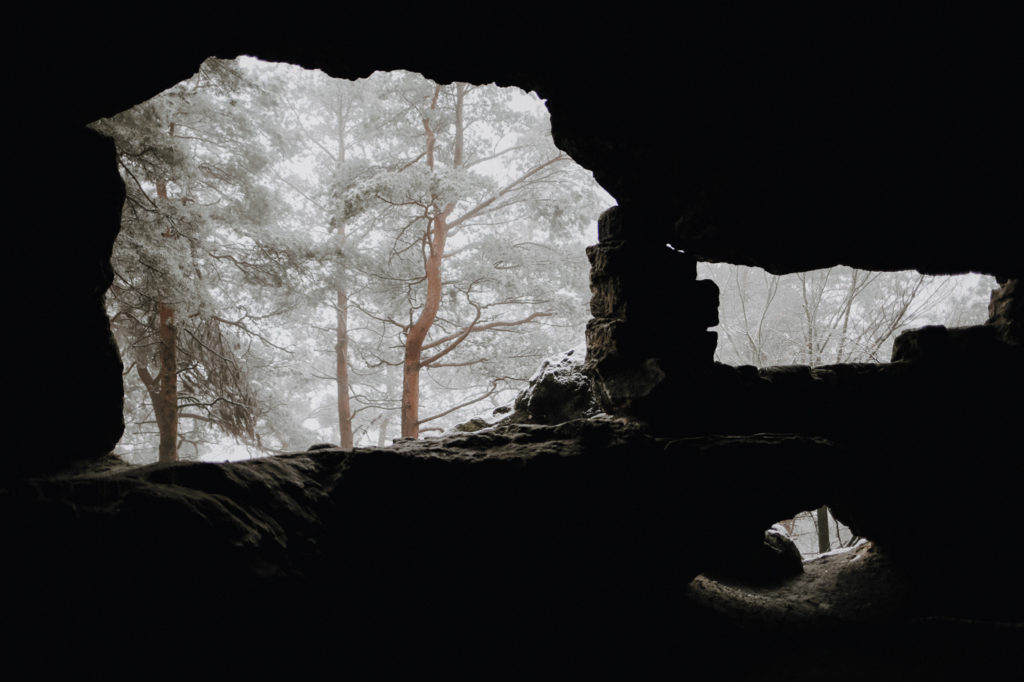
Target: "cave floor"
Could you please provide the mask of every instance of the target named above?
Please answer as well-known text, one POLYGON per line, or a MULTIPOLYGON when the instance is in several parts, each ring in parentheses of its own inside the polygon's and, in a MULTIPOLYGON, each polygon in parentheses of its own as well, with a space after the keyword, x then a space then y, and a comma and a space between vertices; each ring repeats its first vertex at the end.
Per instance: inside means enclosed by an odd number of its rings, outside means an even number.
POLYGON ((896 617, 908 617, 911 607, 907 600, 905 580, 895 572, 886 557, 868 541, 846 551, 831 553, 804 562, 804 573, 775 586, 763 587, 734 584, 701 575, 691 583, 687 595, 693 602, 709 610, 719 619, 751 626, 823 626, 828 624, 889 622, 896 617))
MULTIPOLYGON (((562 544, 567 535, 545 525, 551 519, 565 519, 564 528, 596 529, 594 547, 642 548, 670 537, 688 549, 685 524, 673 525, 646 543, 632 543, 627 531, 640 523, 610 523, 643 500, 644 487, 620 499, 597 494, 560 505, 582 471, 562 470, 583 460, 562 456, 579 450, 572 439, 559 451, 554 432, 532 427, 512 434, 469 434, 446 442, 447 451, 430 442, 405 445, 416 457, 395 449, 366 452, 361 458, 328 451, 225 465, 190 463, 133 469, 113 456, 56 479, 30 481, 8 495, 10 556, 32 559, 4 585, 24 635, 1 654, 0 679, 78 679, 86 669, 104 672, 98 679, 169 679, 538 680, 1018 680, 1024 667, 1024 623, 952 617, 946 609, 950 595, 916 588, 872 543, 804 563, 803 574, 773 587, 750 587, 699 576, 686 587, 676 570, 650 570, 661 555, 615 550, 603 566, 618 569, 616 581, 586 579, 591 566, 562 544), (518 580, 513 568, 478 558, 473 572, 461 567, 466 548, 480 546, 494 528, 504 528, 515 549, 550 552, 552 570, 576 560, 564 583, 518 580), (545 467, 523 482, 556 481, 525 500, 549 505, 532 508, 499 483, 523 474, 523 462, 545 467), (475 493, 477 518, 464 512, 467 480, 494 494, 475 493), (528 608, 502 592, 509 586, 539 586, 541 592, 515 591, 528 608), (418 556, 408 548, 421 548, 430 561, 401 564, 393 560, 418 556), (382 575, 360 568, 355 556, 373 558, 382 575), (329 509, 324 491, 333 491, 337 517, 313 513, 329 509), (589 588, 561 600, 563 588, 580 583, 589 588), (403 583, 411 565, 428 576, 403 583), (271 559, 296 570, 264 571, 271 559), (512 509, 517 517, 487 516, 493 509, 512 509), (334 526, 333 536, 323 531, 325 517, 334 526), (590 517, 611 509, 602 524, 590 517), (446 550, 458 559, 443 564, 446 550), (628 529, 609 538, 608 529, 628 529)), ((764 449, 802 445, 785 439, 715 440, 716 455, 755 464, 764 449)), ((647 447, 641 437, 597 421, 584 436, 633 448, 647 447)), ((596 492, 618 491, 623 469, 602 467, 596 492)), ((706 495, 709 500, 736 489, 734 477, 706 495)), ((759 475, 753 467, 745 493, 765 487, 759 475)), ((513 561, 516 555, 493 543, 490 556, 513 561)), ((637 469, 632 480, 649 480, 649 470, 637 469)), ((822 452, 809 447, 798 451, 815 458, 822 452)), ((993 567, 978 564, 979 581, 993 567)), ((686 480, 712 481, 689 472, 686 480)))
POLYGON ((939 594, 931 605, 911 601, 908 578, 897 573, 885 556, 870 541, 844 552, 828 554, 804 563, 804 573, 774 587, 761 587, 733 584, 698 575, 685 593, 695 621, 710 624, 711 637, 706 641, 708 657, 701 666, 701 679, 780 680, 1017 680, 1024 669, 1024 623, 993 621, 935 615, 934 606, 942 601, 939 594))

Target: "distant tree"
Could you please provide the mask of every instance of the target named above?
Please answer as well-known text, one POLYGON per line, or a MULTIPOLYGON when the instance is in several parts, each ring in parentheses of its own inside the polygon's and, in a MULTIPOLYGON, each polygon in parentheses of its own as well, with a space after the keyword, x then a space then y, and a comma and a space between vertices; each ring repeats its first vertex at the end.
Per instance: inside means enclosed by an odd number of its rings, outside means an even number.
POLYGON ((802 328, 802 350, 799 361, 810 366, 858 361, 887 362, 892 341, 900 330, 920 322, 930 312, 937 310, 943 299, 955 287, 952 280, 905 272, 871 272, 842 267, 795 274, 801 294, 802 328))
MULTIPOLYGON (((346 205, 346 194, 370 163, 405 165, 399 157, 404 149, 394 139, 399 128, 392 124, 410 106, 383 91, 381 75, 355 82, 329 78, 323 74, 284 65, 249 62, 246 70, 277 93, 282 104, 280 115, 283 127, 291 129, 292 158, 298 161, 289 167, 277 167, 275 177, 292 197, 291 210, 306 227, 302 249, 320 279, 305 290, 310 316, 309 326, 317 341, 315 347, 305 349, 313 367, 312 376, 335 384, 335 412, 342 449, 352 449, 358 431, 366 432, 367 426, 357 427, 359 413, 373 406, 363 405, 353 408, 352 397, 366 394, 366 380, 378 373, 357 370, 352 363, 352 345, 360 343, 359 329, 351 329, 350 290, 363 284, 353 267, 362 244, 379 227, 346 205), (333 367, 328 369, 320 365, 320 357, 329 357, 333 367)), ((380 421, 378 415, 369 421, 380 421)))
POLYGON ((853 546, 862 539, 854 534, 851 530, 836 519, 828 508, 823 506, 815 510, 800 512, 792 518, 778 522, 805 556, 819 554, 829 551, 853 546))
POLYGON ((368 297, 355 302, 361 313, 378 324, 380 340, 397 336, 402 357, 383 350, 382 343, 370 344, 373 365, 402 367, 400 415, 402 437, 418 437, 423 425, 484 400, 529 376, 522 359, 539 359, 532 344, 504 345, 501 341, 529 327, 535 333, 556 330, 553 324, 581 328, 584 318, 581 292, 586 290, 586 262, 580 248, 573 258, 564 253, 601 208, 592 180, 551 142, 546 119, 532 112, 516 112, 507 107, 509 95, 496 87, 476 87, 461 82, 442 87, 415 75, 392 76, 385 86, 401 101, 412 103, 394 123, 405 127, 392 135, 410 145, 399 161, 367 167, 342 195, 351 215, 379 226, 381 237, 363 253, 359 266, 368 297), (465 390, 472 384, 476 391, 425 416, 421 411, 422 372, 445 370, 448 380, 434 378, 434 387, 465 390))
POLYGON ((821 506, 816 511, 816 522, 818 542, 818 553, 824 553, 830 551, 831 547, 830 540, 830 530, 828 522, 830 514, 827 506, 821 506))
POLYGON ((527 379, 538 361, 563 346, 575 345, 585 320, 587 279, 582 236, 604 206, 592 178, 552 145, 547 118, 538 107, 524 111, 511 107, 511 92, 492 86, 438 85, 412 72, 378 73, 352 84, 303 71, 282 80, 287 121, 302 132, 307 171, 286 178, 312 224, 328 226, 318 247, 325 279, 319 294, 329 302, 317 316, 321 351, 333 344, 333 368, 320 367, 315 375, 336 384, 339 430, 344 448, 374 430, 380 443, 394 420, 402 424, 405 437, 481 402, 507 395, 512 386, 527 379), (422 404, 430 404, 430 414, 420 414, 422 404))

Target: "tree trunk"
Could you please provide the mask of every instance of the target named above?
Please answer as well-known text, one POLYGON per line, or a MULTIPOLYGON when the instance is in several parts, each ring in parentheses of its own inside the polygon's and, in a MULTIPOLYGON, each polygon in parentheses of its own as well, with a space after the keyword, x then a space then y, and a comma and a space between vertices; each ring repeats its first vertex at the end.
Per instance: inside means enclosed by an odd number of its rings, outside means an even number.
POLYGON ((851 283, 844 302, 841 331, 840 334, 838 351, 835 360, 838 363, 843 363, 847 361, 844 357, 853 302, 856 297, 859 271, 854 268, 851 273, 851 283))
MULTIPOLYGON (((336 282, 336 376, 337 404, 340 439, 340 447, 345 450, 350 450, 354 447, 353 428, 350 395, 350 385, 348 351, 348 300, 344 259, 345 237, 345 224, 340 202, 333 222, 338 235, 338 244, 342 254, 337 265, 338 271, 336 282)), ((340 170, 346 159, 346 115, 343 85, 339 84, 337 108, 337 165, 340 170)))
POLYGON ((403 365, 403 382, 401 416, 401 434, 403 438, 419 438, 419 378, 421 367, 422 348, 427 334, 435 319, 440 305, 442 290, 442 258, 447 234, 446 215, 440 214, 433 221, 433 234, 430 243, 429 253, 425 265, 427 285, 426 303, 419 317, 409 330, 406 341, 403 365))
MULTIPOLYGON (((177 443, 178 437, 177 354, 177 342, 175 322, 175 308, 171 303, 161 302, 158 306, 159 365, 157 390, 153 398, 155 415, 159 432, 158 461, 162 463, 178 461, 177 443)), ((157 182, 157 197, 164 200, 168 199, 166 182, 157 182)), ((171 238, 172 234, 168 231, 163 233, 164 238, 171 238)), ((172 123, 168 132, 173 136, 174 128, 172 123)))
POLYGON ((340 434, 340 445, 343 450, 351 450, 353 446, 353 430, 350 399, 349 382, 347 321, 348 301, 344 286, 339 281, 339 287, 337 293, 337 323, 336 366, 337 399, 340 434))
POLYGON ((378 447, 385 447, 387 444, 387 431, 391 418, 389 417, 384 417, 380 423, 378 435, 378 447))
MULTIPOLYGON (((406 438, 419 438, 419 381, 422 352, 425 339, 436 318, 442 295, 442 264, 448 229, 447 219, 455 207, 455 202, 450 202, 433 217, 427 219, 426 232, 427 251, 424 261, 427 288, 425 304, 417 320, 411 325, 407 334, 403 362, 403 381, 401 411, 401 437, 406 438)), ((463 112, 465 84, 456 83, 456 124, 453 168, 462 167, 464 133, 463 112)), ((434 170, 434 156, 436 137, 429 118, 424 118, 422 122, 426 136, 426 161, 429 168, 434 170)), ((441 86, 435 88, 430 110, 436 112, 441 86)))
POLYGON ((177 348, 176 329, 174 323, 174 307, 167 304, 159 304, 159 337, 160 341, 159 398, 160 408, 155 410, 160 435, 159 448, 159 462, 173 462, 178 460, 177 446, 178 432, 178 418, 177 373, 176 352, 177 348))
POLYGON ((828 510, 827 506, 823 506, 817 509, 817 521, 818 547, 819 553, 829 552, 830 548, 828 517, 828 510))

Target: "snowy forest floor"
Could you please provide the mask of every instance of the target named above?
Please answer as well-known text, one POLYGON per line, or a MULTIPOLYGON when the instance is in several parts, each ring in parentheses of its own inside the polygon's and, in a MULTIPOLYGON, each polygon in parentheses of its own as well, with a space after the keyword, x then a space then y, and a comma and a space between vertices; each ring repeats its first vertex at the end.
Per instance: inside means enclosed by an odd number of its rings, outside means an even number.
MULTIPOLYGON (((702 621, 711 622, 719 641, 710 651, 718 651, 722 679, 751 680, 988 680, 1018 679, 1024 663, 1024 624, 925 616, 922 604, 911 602, 908 578, 897 573, 888 559, 870 541, 845 551, 830 553, 805 562, 803 574, 771 588, 730 584, 699 575, 690 585, 687 596, 702 621)), ((941 604, 941 595, 935 595, 935 604, 941 604)), ((712 664, 705 669, 711 674, 716 666, 712 664)))

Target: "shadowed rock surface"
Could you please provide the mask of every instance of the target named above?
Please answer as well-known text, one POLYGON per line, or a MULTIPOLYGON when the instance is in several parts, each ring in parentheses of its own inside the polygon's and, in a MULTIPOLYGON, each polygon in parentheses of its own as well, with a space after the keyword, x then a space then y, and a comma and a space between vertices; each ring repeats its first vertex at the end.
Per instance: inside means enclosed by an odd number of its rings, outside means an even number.
MULTIPOLYGON (((934 680, 1015 679, 1024 661, 1024 623, 960 618, 936 614, 934 607, 942 595, 915 593, 912 588, 914 577, 905 573, 871 542, 846 551, 828 554, 805 563, 803 573, 779 585, 760 587, 697 576, 686 592, 686 603, 706 621, 708 630, 742 642, 742 632, 758 631, 757 643, 737 654, 748 659, 747 665, 720 660, 715 663, 720 679, 783 680, 934 680)), ((953 542, 946 548, 956 552, 953 542)))
MULTIPOLYGON (((781 587, 717 587, 703 579, 686 587, 699 572, 744 559, 736 541, 751 529, 819 503, 846 462, 827 440, 775 435, 658 439, 618 420, 577 420, 554 427, 519 425, 437 440, 403 442, 393 449, 325 450, 228 464, 186 463, 132 467, 107 463, 94 472, 22 481, 3 490, 4 549, 20 559, 5 577, 1 595, 19 629, 8 641, 14 673, 47 678, 87 665, 110 677, 168 678, 189 675, 327 674, 340 664, 358 679, 632 679, 637 678, 756 679, 788 669, 787 656, 761 659, 786 636, 813 642, 863 636, 864 623, 881 626, 857 656, 905 670, 879 633, 897 637, 910 655, 921 653, 933 629, 916 618, 945 614, 944 599, 907 578, 875 549, 856 549, 874 569, 839 581, 819 568, 843 561, 831 556, 808 564, 808 575, 786 581, 764 561, 733 566, 750 582, 781 587), (66 642, 64 658, 46 655, 54 640, 66 642)), ((1021 630, 1004 629, 990 642, 988 623, 952 627, 942 620, 939 637, 984 641, 992 670, 1015 659, 995 642, 1014 643, 1021 630)), ((909 669, 938 673, 948 659, 944 654, 909 669)), ((829 663, 828 647, 812 655, 812 672, 829 663)))

